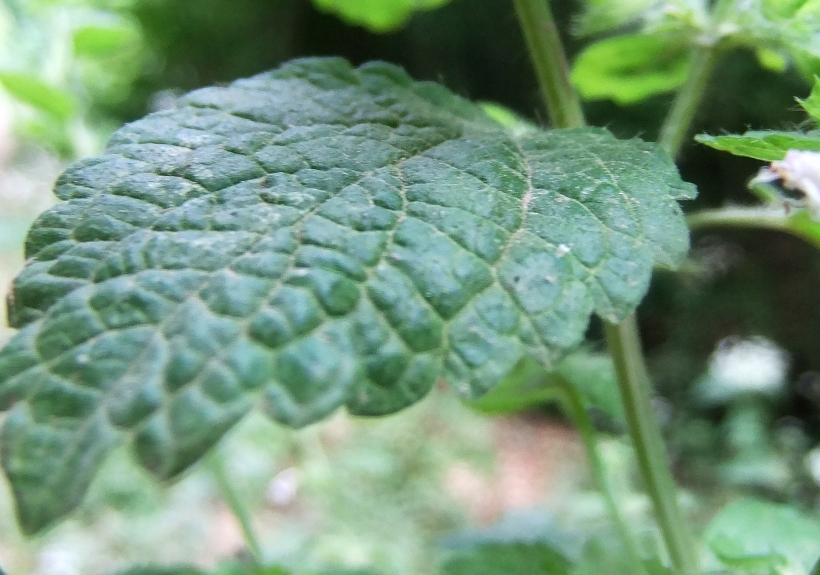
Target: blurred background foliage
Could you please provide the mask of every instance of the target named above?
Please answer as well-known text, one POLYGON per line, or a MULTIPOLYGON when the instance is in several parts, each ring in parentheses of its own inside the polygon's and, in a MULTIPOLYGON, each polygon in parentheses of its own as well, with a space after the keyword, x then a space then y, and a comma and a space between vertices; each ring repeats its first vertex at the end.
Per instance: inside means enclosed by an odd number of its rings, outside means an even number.
MULTIPOLYGON (((69 160, 98 153, 116 126, 171 105, 185 91, 258 73, 298 56, 340 55, 356 63, 379 59, 401 64, 416 78, 438 81, 470 99, 501 103, 534 122, 545 123, 536 84, 511 3, 494 0, 404 0, 349 3, 339 0, 65 0, 1 0, 0 5, 0 280, 6 285, 22 265, 24 232, 35 216, 52 203, 50 184, 69 160)), ((439 392, 407 413, 378 422, 339 418, 297 435, 254 420, 232 435, 224 449, 227 466, 237 474, 241 493, 255 507, 267 554, 287 565, 375 567, 400 575, 432 573, 438 557, 428 543, 475 521, 488 524, 535 504, 552 518, 572 516, 595 526, 603 520, 602 506, 578 468, 579 446, 536 392, 526 415, 491 420, 439 392), (573 483, 576 494, 569 507, 562 495, 573 483)), ((639 315, 673 459, 685 486, 709 501, 741 489, 779 501, 816 505, 820 478, 820 303, 820 253, 797 239, 772 232, 719 231, 694 235, 692 255, 680 272, 659 272, 639 315), (749 357, 769 357, 766 382, 742 372, 749 357)), ((113 459, 79 515, 36 541, 24 542, 14 527, 7 490, 0 490, 0 561, 8 572, 56 575, 95 574, 146 556, 163 563, 197 557, 205 565, 242 547, 235 526, 218 499, 209 469, 200 465, 170 490, 159 490, 123 457, 113 459)), ((703 0, 563 1, 552 3, 576 67, 573 77, 586 98, 587 119, 623 137, 653 138, 689 63, 677 43, 697 32, 703 0), (614 70, 607 62, 625 52, 630 65, 614 70), (644 56, 660 52, 660 63, 644 56)), ((805 120, 793 97, 807 97, 815 63, 818 2, 755 0, 764 4, 766 19, 748 26, 769 42, 755 49, 739 34, 714 74, 693 132, 723 133, 762 128, 792 129, 805 120)), ((685 209, 751 203, 745 184, 762 164, 689 143, 679 161, 684 178, 697 184, 701 195, 685 209)), ((645 517, 646 503, 634 488, 629 451, 615 436, 603 446, 610 464, 620 471, 619 490, 632 517, 645 517)), ((610 394, 590 392, 590 404, 603 430, 620 431, 610 394)), ((612 384, 605 365, 598 377, 584 371, 591 390, 612 384)), ((590 328, 590 350, 601 348, 599 329, 590 328)))

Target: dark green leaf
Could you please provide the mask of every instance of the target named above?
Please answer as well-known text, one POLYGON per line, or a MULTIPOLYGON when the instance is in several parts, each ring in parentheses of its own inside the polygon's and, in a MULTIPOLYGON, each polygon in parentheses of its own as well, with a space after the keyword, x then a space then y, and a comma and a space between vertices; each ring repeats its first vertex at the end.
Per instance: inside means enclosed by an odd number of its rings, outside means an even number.
POLYGON ((401 27, 414 12, 421 10, 427 10, 437 8, 449 2, 449 0, 314 0, 314 4, 320 9, 337 15, 348 23, 365 27, 376 32, 387 32, 401 27))
POLYGON ((742 135, 735 135, 713 136, 702 134, 695 137, 696 141, 716 149, 737 155, 767 161, 775 161, 782 160, 788 150, 793 149, 815 151, 820 151, 820 132, 813 131, 808 133, 772 131, 749 131, 742 135))
POLYGON ((76 163, 59 178, 55 192, 64 202, 39 217, 27 239, 28 266, 13 283, 9 321, 21 330, 0 354, 0 406, 7 409, 0 454, 16 496, 22 526, 32 533, 68 512, 79 502, 103 457, 121 441, 131 442, 141 463, 160 477, 172 477, 188 467, 254 406, 286 425, 300 426, 319 420, 343 405, 356 414, 388 414, 421 399, 442 376, 462 395, 475 398, 493 387, 526 355, 548 367, 582 340, 591 312, 613 322, 630 313, 645 294, 654 264, 676 266, 688 248, 688 233, 676 198, 692 198, 694 187, 681 181, 671 160, 659 147, 636 140, 619 141, 602 129, 508 132, 478 107, 431 83, 415 83, 396 67, 375 63, 355 69, 338 59, 308 59, 226 87, 199 90, 182 99, 176 109, 153 114, 116 132, 103 156, 76 163))
POLYGON ((529 575, 567 575, 570 571, 570 563, 563 555, 544 543, 517 543, 513 544, 486 544, 479 546, 471 551, 452 558, 444 564, 441 575, 510 575, 514 574, 529 575))
POLYGON ((0 72, 0 85, 10 94, 18 100, 61 119, 66 119, 72 115, 75 107, 74 102, 70 95, 63 91, 47 84, 30 74, 11 72, 0 72))
POLYGON ((584 99, 611 99, 617 103, 626 105, 638 102, 652 95, 673 91, 686 80, 690 66, 687 46, 677 39, 661 35, 634 34, 617 36, 593 43, 579 54, 573 66, 572 79, 584 99))
POLYGON ((809 573, 820 554, 820 523, 817 519, 802 514, 792 507, 749 499, 744 499, 731 503, 718 512, 705 531, 704 539, 716 556, 727 566, 749 570, 783 567, 794 573, 809 573))

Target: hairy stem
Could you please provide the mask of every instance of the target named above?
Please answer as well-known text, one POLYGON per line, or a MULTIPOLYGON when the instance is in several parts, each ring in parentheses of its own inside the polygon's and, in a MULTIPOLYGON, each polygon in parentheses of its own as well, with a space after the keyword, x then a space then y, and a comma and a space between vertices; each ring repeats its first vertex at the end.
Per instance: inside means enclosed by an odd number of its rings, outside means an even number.
MULTIPOLYGON (((678 505, 674 483, 667 462, 661 432, 651 409, 648 380, 634 315, 630 315, 620 325, 607 325, 607 340, 616 365, 621 395, 628 417, 630 434, 665 543, 674 566, 682 571, 695 571, 697 566, 696 553, 693 541, 678 505)), ((554 126, 558 128, 580 127, 585 124, 579 97, 569 79, 569 66, 547 0, 514 0, 519 20, 524 33, 546 105, 554 126)), ((688 80, 686 94, 678 98, 674 108, 678 110, 664 131, 669 133, 669 141, 679 149, 701 95, 695 88, 702 88, 711 70, 711 61, 694 69, 704 79, 688 80)), ((615 522, 620 522, 619 515, 613 515, 615 522)), ((630 537, 625 543, 629 546, 630 537)))
POLYGON ((547 0, 514 0, 517 15, 528 46, 529 53, 539 82, 540 89, 553 125, 557 128, 582 127, 585 123, 579 97, 571 83, 569 75, 569 67, 562 43, 547 0))
POLYGON ((619 324, 606 324, 607 339, 611 356, 614 362, 624 408, 627 425, 634 447, 639 468, 648 494, 652 502, 655 514, 672 563, 679 570, 685 572, 697 572, 698 562, 694 540, 678 504, 676 488, 670 470, 660 428, 652 408, 649 383, 634 314, 619 324))
POLYGON ((582 439, 587 455, 588 462, 596 487, 603 499, 618 535, 623 543, 635 570, 635 575, 647 575, 638 545, 624 520, 617 503, 598 444, 596 431, 584 405, 581 396, 572 384, 560 376, 556 378, 560 399, 565 411, 572 420, 582 439))
POLYGON ((208 461, 210 469, 217 484, 218 490, 224 502, 229 508, 238 522, 252 557, 256 565, 261 565, 262 557, 260 544, 252 526, 251 516, 235 490, 225 469, 224 463, 216 449, 209 456, 208 461))
POLYGON ((660 131, 658 143, 674 157, 678 155, 685 140, 705 91, 706 86, 714 68, 716 60, 715 48, 711 46, 701 46, 694 50, 690 75, 678 93, 660 131))

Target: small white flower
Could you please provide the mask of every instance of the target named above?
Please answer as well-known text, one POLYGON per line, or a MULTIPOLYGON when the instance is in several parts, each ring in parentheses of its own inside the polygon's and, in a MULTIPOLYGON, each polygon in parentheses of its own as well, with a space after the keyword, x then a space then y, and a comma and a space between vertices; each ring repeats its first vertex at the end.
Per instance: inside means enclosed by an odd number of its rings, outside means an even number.
POLYGON ((752 184, 759 183, 766 183, 781 180, 784 188, 798 191, 804 194, 808 208, 816 213, 820 211, 820 152, 796 150, 789 150, 783 160, 772 162, 769 167, 764 169, 752 180, 752 184))
POLYGON ((709 367, 709 376, 712 381, 719 384, 728 392, 759 392, 767 394, 775 394, 785 385, 789 361, 787 354, 771 341, 761 337, 744 340, 724 340, 712 356, 709 367))

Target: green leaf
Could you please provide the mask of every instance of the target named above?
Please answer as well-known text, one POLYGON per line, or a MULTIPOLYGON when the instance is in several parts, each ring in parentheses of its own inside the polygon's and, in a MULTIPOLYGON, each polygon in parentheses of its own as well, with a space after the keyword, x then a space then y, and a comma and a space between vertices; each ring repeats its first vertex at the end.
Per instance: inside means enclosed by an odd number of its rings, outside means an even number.
POLYGON ((626 105, 638 102, 650 96, 671 91, 682 85, 688 75, 690 64, 687 46, 676 39, 662 35, 631 34, 617 36, 593 43, 580 53, 573 65, 572 80, 583 98, 592 100, 611 99, 619 104, 626 105))
POLYGON ((74 113, 75 105, 72 97, 64 91, 43 82, 30 74, 11 72, 0 72, 0 85, 11 95, 20 101, 63 120, 67 119, 74 113))
POLYGON ((702 134, 695 137, 696 141, 710 147, 736 155, 772 162, 782 160, 788 150, 793 149, 815 151, 820 151, 820 131, 813 131, 808 133, 773 131, 749 131, 742 135, 733 135, 713 136, 702 134))
POLYGON ((351 24, 365 27, 375 32, 388 32, 399 28, 404 25, 411 15, 417 11, 437 8, 449 2, 449 0, 314 0, 314 4, 321 10, 335 14, 345 21, 351 24))
POLYGON ((125 26, 108 27, 98 26, 85 26, 76 30, 73 35, 73 42, 74 50, 77 55, 94 58, 109 57, 135 48, 140 37, 135 29, 125 26))
POLYGON ((485 395, 470 403, 470 406, 484 413, 510 413, 541 406, 558 398, 556 389, 561 384, 557 381, 558 377, 573 386, 583 397, 588 408, 597 408, 616 421, 623 421, 623 410, 615 377, 614 367, 608 355, 579 351, 569 355, 558 363, 552 371, 547 371, 531 358, 524 358, 506 378, 485 395))
POLYGON ((820 123, 820 77, 815 76, 812 90, 809 96, 805 100, 797 99, 797 100, 801 106, 816 123, 820 123))
POLYGON ((750 499, 742 499, 731 503, 718 512, 705 531, 704 540, 719 559, 727 566, 743 569, 770 569, 783 566, 791 573, 809 573, 820 554, 820 522, 813 517, 804 515, 792 507, 750 499))
POLYGON ((492 543, 479 546, 467 553, 461 554, 452 558, 445 563, 441 571, 442 575, 506 575, 515 574, 538 575, 568 575, 570 571, 570 563, 563 555, 544 543, 524 543, 504 544, 492 543))
POLYGON ((577 21, 577 32, 582 35, 587 35, 599 33, 614 29, 636 21, 645 16, 648 11, 657 7, 658 0, 585 0, 583 11, 577 21))
POLYGON ((205 572, 193 567, 192 566, 136 566, 118 572, 114 575, 205 575, 205 572))
POLYGON ((354 414, 385 415, 420 400, 441 377, 463 396, 476 397, 491 389, 526 355, 548 367, 582 340, 591 312, 616 322, 632 311, 647 291, 653 265, 676 266, 688 249, 688 231, 675 198, 692 198, 694 187, 681 181, 671 159, 656 144, 618 140, 602 129, 534 131, 514 136, 470 103, 431 83, 415 83, 396 67, 378 63, 354 69, 339 59, 306 59, 227 87, 201 89, 182 99, 176 109, 153 114, 116 132, 103 156, 77 162, 59 178, 54 193, 64 201, 37 219, 26 241, 28 265, 12 286, 9 319, 20 331, 0 353, 0 407, 9 410, 2 429, 0 458, 14 490, 22 528, 34 533, 77 505, 103 458, 120 442, 130 441, 141 464, 160 477, 174 477, 193 463, 254 406, 291 427, 309 424, 344 406, 354 414))

